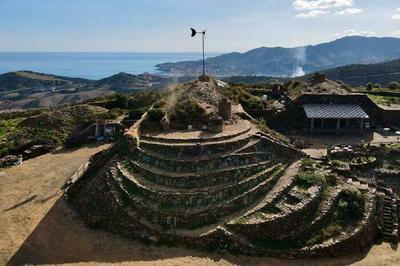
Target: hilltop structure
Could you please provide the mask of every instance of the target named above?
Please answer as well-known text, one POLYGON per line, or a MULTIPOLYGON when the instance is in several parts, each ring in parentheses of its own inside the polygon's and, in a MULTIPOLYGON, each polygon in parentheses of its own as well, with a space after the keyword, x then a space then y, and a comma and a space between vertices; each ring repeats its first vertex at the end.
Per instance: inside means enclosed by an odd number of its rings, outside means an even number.
POLYGON ((357 252, 370 247, 381 230, 389 230, 397 242, 397 209, 377 208, 386 196, 376 186, 354 180, 333 172, 328 165, 303 158, 303 154, 287 144, 261 131, 250 116, 237 104, 225 97, 223 90, 213 78, 206 82, 196 81, 185 85, 172 92, 170 97, 157 104, 129 129, 124 139, 109 150, 94 157, 86 173, 67 190, 66 195, 69 203, 77 210, 84 221, 90 226, 147 242, 180 245, 198 249, 282 257, 330 256, 357 252), (385 226, 381 226, 376 214, 382 211, 384 216, 389 211, 392 218, 385 220, 385 226))

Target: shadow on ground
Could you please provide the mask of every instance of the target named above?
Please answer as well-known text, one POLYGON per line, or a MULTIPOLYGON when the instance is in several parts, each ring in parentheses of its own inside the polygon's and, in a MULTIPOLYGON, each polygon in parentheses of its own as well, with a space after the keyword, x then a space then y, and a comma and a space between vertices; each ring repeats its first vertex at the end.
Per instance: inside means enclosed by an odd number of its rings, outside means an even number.
POLYGON ((60 198, 41 221, 6 265, 45 264, 55 264, 89 262, 96 263, 107 263, 130 262, 134 263, 147 262, 151 264, 162 263, 170 265, 211 264, 218 262, 232 263, 238 265, 310 265, 314 264, 323 265, 346 265, 359 261, 365 257, 367 253, 345 258, 306 260, 283 260, 271 258, 240 256, 202 252, 180 248, 150 245, 144 245, 136 241, 127 239, 99 230, 91 230, 84 226, 75 212, 69 208, 64 199, 60 198))
POLYGON ((52 154, 60 154, 71 153, 83 148, 94 148, 99 147, 106 144, 112 144, 112 142, 95 142, 91 143, 85 144, 84 145, 77 147, 73 147, 69 148, 63 147, 55 150, 50 153, 52 154))

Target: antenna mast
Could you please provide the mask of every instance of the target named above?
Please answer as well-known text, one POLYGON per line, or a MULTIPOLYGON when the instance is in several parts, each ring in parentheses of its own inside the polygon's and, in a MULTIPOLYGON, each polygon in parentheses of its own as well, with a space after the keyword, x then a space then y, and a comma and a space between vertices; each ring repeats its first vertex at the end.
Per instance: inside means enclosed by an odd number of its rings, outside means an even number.
POLYGON ((201 31, 199 32, 192 28, 191 29, 191 37, 193 37, 197 34, 202 34, 202 45, 203 61, 203 70, 202 75, 205 76, 205 38, 206 30, 201 31))

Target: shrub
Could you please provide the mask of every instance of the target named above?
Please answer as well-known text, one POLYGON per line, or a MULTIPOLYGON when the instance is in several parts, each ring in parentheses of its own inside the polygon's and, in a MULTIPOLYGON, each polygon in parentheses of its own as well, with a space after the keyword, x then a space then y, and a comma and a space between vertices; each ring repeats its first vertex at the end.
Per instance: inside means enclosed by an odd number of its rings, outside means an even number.
POLYGON ((305 168, 314 168, 314 166, 318 163, 314 160, 309 158, 306 158, 302 160, 302 167, 305 168))
POLYGON ((310 171, 306 171, 304 172, 300 172, 296 177, 295 181, 298 186, 304 188, 308 188, 315 185, 322 185, 326 184, 326 180, 324 176, 314 173, 316 172, 310 171))
POLYGON ((374 84, 372 82, 368 82, 370 83, 367 83, 366 88, 366 90, 371 91, 374 89, 374 84))
POLYGON ((331 162, 333 167, 337 168, 341 168, 346 167, 346 163, 342 161, 338 160, 332 160, 331 162))
POLYGON ((326 181, 328 185, 333 187, 337 185, 337 176, 333 174, 330 174, 326 176, 326 181))
POLYGON ((365 209, 365 203, 363 195, 359 189, 355 188, 348 188, 344 189, 342 193, 343 193, 339 202, 338 209, 338 215, 339 219, 343 220, 343 221, 359 219, 363 214, 365 209))
POLYGON ((199 119, 204 118, 205 110, 204 108, 200 106, 197 102, 191 99, 188 99, 181 102, 177 103, 175 111, 169 116, 171 116, 171 120, 178 120, 185 121, 195 119, 199 119))
POLYGON ((151 121, 157 121, 157 122, 161 120, 164 117, 165 113, 161 110, 163 109, 158 108, 154 108, 148 111, 148 119, 151 121))
POLYGON ((115 107, 123 109, 127 108, 128 98, 126 95, 124 95, 117 93, 115 97, 115 107))
POLYGON ((400 83, 398 82, 392 82, 388 84, 388 88, 392 90, 399 90, 400 88, 400 83))

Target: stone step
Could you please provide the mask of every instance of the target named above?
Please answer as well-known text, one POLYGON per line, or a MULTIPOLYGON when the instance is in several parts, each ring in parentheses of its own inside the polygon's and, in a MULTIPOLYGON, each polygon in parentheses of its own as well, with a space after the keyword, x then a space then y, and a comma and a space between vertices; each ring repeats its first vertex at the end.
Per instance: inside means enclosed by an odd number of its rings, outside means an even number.
POLYGON ((255 152, 264 150, 262 146, 263 140, 259 138, 256 136, 257 138, 252 139, 252 140, 242 147, 235 151, 233 152, 238 154, 241 153, 255 152))
POLYGON ((229 167, 239 166, 257 163, 263 161, 268 160, 272 157, 271 154, 264 152, 258 152, 235 154, 230 154, 226 155, 216 158, 207 159, 203 160, 189 161, 182 161, 171 159, 163 159, 151 156, 139 150, 138 159, 143 162, 153 166, 166 171, 179 173, 186 172, 191 172, 208 171, 216 169, 221 169, 229 167))
MULTIPOLYGON (((262 239, 279 240, 283 238, 282 234, 301 226, 305 218, 314 214, 321 201, 321 195, 323 190, 323 186, 313 186, 308 189, 309 197, 305 197, 298 203, 289 205, 286 198, 281 199, 276 205, 279 209, 279 213, 269 213, 267 214, 261 211, 252 214, 242 218, 241 220, 237 220, 237 223, 228 225, 228 228, 234 231, 248 236, 253 239, 262 239)), ((287 192, 286 196, 290 194, 292 192, 287 192)), ((298 187, 295 187, 290 190, 292 191, 298 187)))
POLYGON ((229 167, 225 169, 221 169, 210 171, 179 173, 173 173, 153 167, 142 162, 134 161, 130 160, 129 162, 132 167, 133 173, 138 173, 145 177, 150 181, 157 184, 177 188, 195 188, 219 185, 220 184, 228 184, 234 182, 239 182, 245 178, 263 170, 277 163, 273 161, 266 161, 254 164, 236 167, 229 167))
POLYGON ((282 167, 278 170, 266 180, 259 184, 255 187, 241 194, 227 198, 220 202, 207 206, 202 206, 194 208, 163 206, 138 194, 131 194, 124 186, 122 180, 118 176, 114 181, 122 193, 125 193, 130 200, 130 205, 143 215, 145 215, 149 221, 157 220, 160 225, 168 227, 171 226, 171 218, 177 228, 193 228, 208 224, 215 223, 219 218, 230 214, 247 206, 265 194, 272 188, 274 184, 279 178, 280 174, 284 169, 284 167, 282 167))
POLYGON ((286 168, 284 174, 278 181, 271 191, 259 202, 254 206, 250 208, 244 213, 236 219, 232 219, 228 224, 228 225, 237 223, 236 220, 247 216, 264 209, 268 208, 273 205, 280 200, 280 199, 293 185, 295 175, 299 172, 301 161, 296 161, 286 168))
POLYGON ((278 164, 245 179, 240 182, 208 187, 192 189, 178 188, 176 189, 152 183, 137 174, 133 175, 128 172, 120 165, 116 166, 120 174, 141 194, 154 201, 162 204, 166 206, 200 206, 200 205, 204 206, 216 203, 228 197, 231 197, 250 189, 263 181, 281 165, 278 164))
POLYGON ((287 232, 283 232, 278 238, 279 240, 290 239, 301 239, 306 237, 310 235, 317 230, 324 224, 330 221, 332 215, 335 210, 335 208, 339 202, 342 191, 342 187, 336 187, 330 189, 326 192, 319 205, 315 210, 314 215, 306 216, 304 218, 303 225, 293 228, 293 230, 288 230, 287 232))
POLYGON ((239 149, 251 141, 255 137, 255 132, 253 130, 247 133, 228 140, 213 142, 203 143, 205 144, 197 143, 183 143, 179 144, 175 143, 166 143, 146 141, 144 140, 139 142, 139 147, 147 152, 151 152, 161 154, 165 157, 175 159, 191 157, 207 156, 211 156, 217 154, 223 153, 232 152, 239 149))

